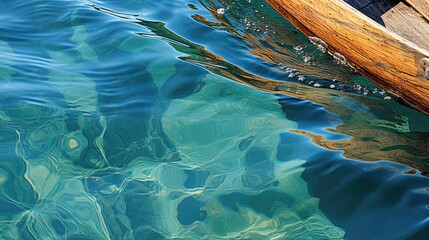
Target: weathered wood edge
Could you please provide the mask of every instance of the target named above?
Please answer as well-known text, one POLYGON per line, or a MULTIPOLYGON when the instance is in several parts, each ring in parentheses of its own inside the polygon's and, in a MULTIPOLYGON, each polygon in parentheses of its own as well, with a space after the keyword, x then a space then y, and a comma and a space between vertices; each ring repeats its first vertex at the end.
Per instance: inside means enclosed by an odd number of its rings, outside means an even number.
POLYGON ((405 0, 405 2, 409 4, 411 6, 429 22, 429 1, 425 0, 405 0))
POLYGON ((309 37, 315 36, 324 40, 328 45, 331 51, 337 51, 345 55, 348 60, 359 72, 390 92, 400 97, 407 103, 422 112, 429 115, 429 81, 425 80, 423 76, 424 72, 420 65, 423 58, 429 58, 429 51, 422 48, 385 28, 347 4, 340 0, 321 0, 317 2, 306 0, 266 0, 269 4, 286 18, 301 31, 309 37), (374 48, 370 43, 375 43, 380 45, 389 47, 390 53, 393 50, 399 50, 397 54, 404 62, 403 66, 398 67, 395 61, 391 61, 385 56, 381 57, 381 60, 376 60, 370 59, 378 54, 369 54, 364 61, 361 52, 359 57, 352 48, 360 48, 359 44, 349 40, 355 32, 360 37, 365 36, 369 43, 364 43, 365 48, 374 48), (350 32, 334 32, 344 26, 346 26, 350 32), (362 30, 353 30, 356 28, 362 26, 362 30), (337 13, 341 16, 333 16, 333 12, 337 13), (328 35, 335 35, 334 38, 328 35), (348 43, 348 47, 343 45, 348 43), (293 15, 288 12, 293 12, 293 15), (364 35, 367 34, 371 37, 364 35))
POLYGON ((418 46, 424 49, 429 49, 429 22, 420 15, 415 9, 403 2, 399 2, 399 3, 381 16, 384 23, 383 25, 390 31, 395 33, 412 42, 418 46))

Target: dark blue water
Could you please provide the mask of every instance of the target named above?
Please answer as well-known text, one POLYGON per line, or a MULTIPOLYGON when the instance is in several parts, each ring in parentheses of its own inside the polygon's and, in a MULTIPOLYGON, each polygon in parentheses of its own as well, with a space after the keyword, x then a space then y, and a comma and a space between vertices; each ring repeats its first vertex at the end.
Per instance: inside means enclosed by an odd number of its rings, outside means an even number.
POLYGON ((429 233, 429 141, 429 118, 406 106, 338 60, 325 53, 323 47, 313 44, 261 0, 211 1, 151 1, 141 0, 119 1, 0 1, 0 239, 220 239, 426 239, 429 233))

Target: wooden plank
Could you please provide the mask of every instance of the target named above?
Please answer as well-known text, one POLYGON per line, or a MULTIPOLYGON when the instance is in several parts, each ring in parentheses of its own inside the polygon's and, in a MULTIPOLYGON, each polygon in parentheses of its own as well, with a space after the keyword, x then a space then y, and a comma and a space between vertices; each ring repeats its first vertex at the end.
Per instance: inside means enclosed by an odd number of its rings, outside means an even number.
POLYGON ((424 76, 424 72, 420 63, 423 58, 429 58, 429 50, 422 48, 385 28, 341 0, 267 0, 274 8, 293 23, 309 37, 316 36, 322 39, 335 50, 343 54, 359 71, 390 92, 400 96, 403 100, 424 113, 429 114, 429 82, 424 76))
POLYGON ((405 0, 405 2, 406 2, 419 12, 428 22, 429 20, 429 0, 405 0))
POLYGON ((389 29, 419 46, 421 46, 426 49, 429 49, 429 22, 422 18, 420 14, 410 7, 401 2, 393 8, 381 16, 385 25, 387 29, 389 29))

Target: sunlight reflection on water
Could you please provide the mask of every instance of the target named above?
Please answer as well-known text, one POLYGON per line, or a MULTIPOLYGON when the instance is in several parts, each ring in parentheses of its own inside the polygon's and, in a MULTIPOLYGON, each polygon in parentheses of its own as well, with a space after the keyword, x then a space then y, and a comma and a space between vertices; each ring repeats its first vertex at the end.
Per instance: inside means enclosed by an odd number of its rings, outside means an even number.
POLYGON ((261 1, 137 1, 101 1, 18 3, 0 1, 0 18, 15 13, 13 21, 0 22, 0 48, 4 56, 0 61, 0 239, 103 239, 238 238, 265 239, 305 238, 356 239, 372 236, 424 236, 428 214, 429 196, 424 190, 429 184, 421 174, 427 174, 427 117, 393 101, 385 101, 385 92, 320 50, 261 1), (346 158, 366 161, 391 160, 422 170, 418 172, 407 166, 386 161, 364 163, 346 158), (216 11, 222 8, 226 11, 221 14, 216 11), (391 221, 381 221, 387 215, 391 221))

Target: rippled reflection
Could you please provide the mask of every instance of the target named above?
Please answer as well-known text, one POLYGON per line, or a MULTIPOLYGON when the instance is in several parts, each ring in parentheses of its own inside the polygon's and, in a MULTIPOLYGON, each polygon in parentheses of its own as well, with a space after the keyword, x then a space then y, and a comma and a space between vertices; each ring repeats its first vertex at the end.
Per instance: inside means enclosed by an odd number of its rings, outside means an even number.
POLYGON ((388 94, 323 52, 310 42, 262 1, 121 1, 49 1, 29 2, 0 0, 0 21, 0 37, 0 178, 0 239, 197 239, 201 238, 298 239, 364 239, 379 235, 381 239, 425 236, 427 231, 429 179, 421 176, 426 174, 428 118, 389 98, 388 94), (349 160, 392 160, 412 167, 386 161, 367 163, 349 160), (217 8, 225 8, 225 14, 216 13, 217 8))

